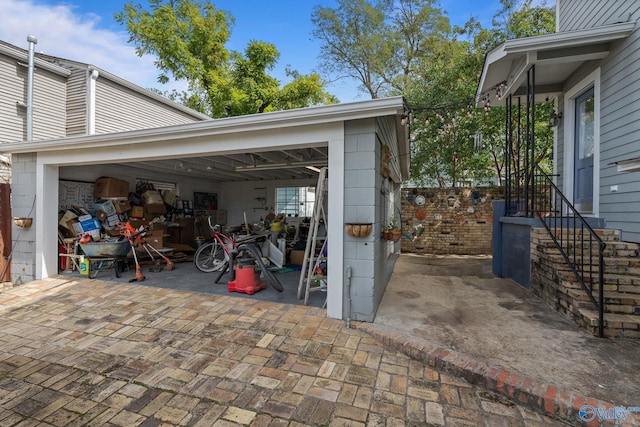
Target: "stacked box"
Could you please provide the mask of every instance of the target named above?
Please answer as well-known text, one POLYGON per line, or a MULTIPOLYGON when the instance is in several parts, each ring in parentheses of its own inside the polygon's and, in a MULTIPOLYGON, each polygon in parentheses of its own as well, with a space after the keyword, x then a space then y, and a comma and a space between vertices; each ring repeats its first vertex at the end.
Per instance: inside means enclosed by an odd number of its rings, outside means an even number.
POLYGON ((127 197, 129 192, 129 182, 110 177, 100 177, 95 181, 93 195, 97 198, 112 198, 127 197))

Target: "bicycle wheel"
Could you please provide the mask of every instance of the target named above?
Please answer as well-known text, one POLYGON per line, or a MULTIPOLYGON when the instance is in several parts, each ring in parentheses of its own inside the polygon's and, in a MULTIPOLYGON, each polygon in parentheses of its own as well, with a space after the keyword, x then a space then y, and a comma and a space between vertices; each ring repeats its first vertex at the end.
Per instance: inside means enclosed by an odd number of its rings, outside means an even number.
POLYGON ((194 262, 197 269, 206 273, 218 271, 225 266, 226 256, 224 249, 218 241, 214 240, 201 246, 194 254, 194 262))

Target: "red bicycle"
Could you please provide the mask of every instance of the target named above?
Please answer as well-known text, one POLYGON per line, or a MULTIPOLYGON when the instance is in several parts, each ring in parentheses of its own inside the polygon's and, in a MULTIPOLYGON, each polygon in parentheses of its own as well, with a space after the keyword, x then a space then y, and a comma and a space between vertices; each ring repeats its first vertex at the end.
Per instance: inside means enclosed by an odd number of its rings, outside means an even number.
POLYGON ((237 233, 224 234, 221 230, 220 225, 212 225, 210 216, 208 222, 214 236, 194 252, 194 263, 197 269, 205 273, 216 272, 220 272, 216 283, 227 269, 235 268, 238 263, 245 264, 254 263, 259 269, 266 282, 279 292, 283 291, 283 285, 267 267, 264 263, 259 243, 266 240, 268 234, 257 234, 241 235, 237 233))

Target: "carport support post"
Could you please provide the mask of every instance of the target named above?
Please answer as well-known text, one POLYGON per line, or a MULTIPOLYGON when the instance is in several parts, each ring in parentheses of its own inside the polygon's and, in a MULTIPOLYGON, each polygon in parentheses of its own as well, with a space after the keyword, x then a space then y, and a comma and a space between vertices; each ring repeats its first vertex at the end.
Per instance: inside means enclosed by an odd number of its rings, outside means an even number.
POLYGON ((35 217, 36 230, 35 256, 35 279, 43 279, 58 273, 58 217, 59 167, 56 165, 44 165, 38 161, 36 169, 36 202, 35 217))
POLYGON ((328 260, 327 287, 327 316, 333 318, 344 319, 343 306, 344 262, 344 236, 343 232, 344 214, 344 196, 345 156, 344 127, 341 133, 341 138, 332 139, 328 141, 329 188, 328 195, 328 251, 327 256, 328 260))

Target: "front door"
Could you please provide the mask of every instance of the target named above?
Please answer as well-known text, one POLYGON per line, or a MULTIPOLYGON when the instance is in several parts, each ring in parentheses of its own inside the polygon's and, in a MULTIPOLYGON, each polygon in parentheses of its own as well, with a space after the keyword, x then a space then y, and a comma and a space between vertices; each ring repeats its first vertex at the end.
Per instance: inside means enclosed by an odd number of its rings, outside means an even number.
POLYGON ((593 213, 593 194, 594 190, 593 185, 594 169, 594 133, 595 107, 594 90, 592 87, 575 100, 575 131, 574 154, 574 204, 577 210, 581 213, 593 213))

